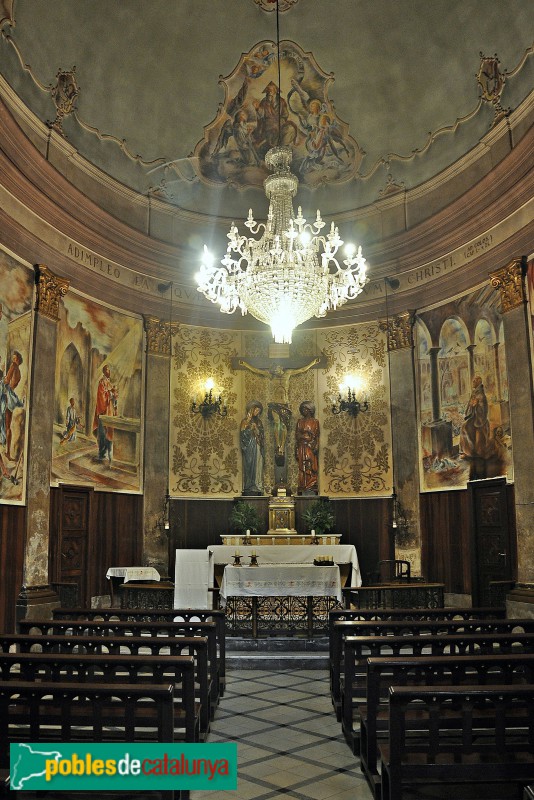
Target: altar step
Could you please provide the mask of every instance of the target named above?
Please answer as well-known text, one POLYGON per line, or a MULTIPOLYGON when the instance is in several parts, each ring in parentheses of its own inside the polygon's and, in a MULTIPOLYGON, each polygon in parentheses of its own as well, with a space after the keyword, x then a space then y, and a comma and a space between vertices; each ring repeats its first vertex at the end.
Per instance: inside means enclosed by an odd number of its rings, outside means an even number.
POLYGON ((265 670, 306 669, 328 669, 328 638, 320 637, 311 640, 297 637, 271 637, 254 639, 226 636, 226 663, 228 669, 258 669, 265 670))

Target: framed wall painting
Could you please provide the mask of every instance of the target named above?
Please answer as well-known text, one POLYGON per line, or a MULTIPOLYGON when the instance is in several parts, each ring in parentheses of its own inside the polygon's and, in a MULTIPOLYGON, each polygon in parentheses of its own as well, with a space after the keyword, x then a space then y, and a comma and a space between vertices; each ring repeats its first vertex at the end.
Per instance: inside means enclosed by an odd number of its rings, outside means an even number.
POLYGON ((52 448, 52 484, 64 482, 94 486, 98 490, 138 493, 142 492, 143 408, 144 387, 143 326, 141 318, 131 315, 72 290, 63 298, 58 327, 56 358, 56 388, 53 407, 54 425, 52 448))
POLYGON ((468 480, 502 476, 513 481, 512 436, 510 422, 505 345, 499 294, 486 284, 470 293, 418 312, 415 327, 415 355, 419 422, 421 491, 434 491, 466 488, 468 480))
POLYGON ((10 504, 21 505, 25 504, 26 483, 27 423, 30 406, 32 319, 32 309, 34 293, 34 269, 16 259, 6 250, 0 249, 0 504, 10 504))

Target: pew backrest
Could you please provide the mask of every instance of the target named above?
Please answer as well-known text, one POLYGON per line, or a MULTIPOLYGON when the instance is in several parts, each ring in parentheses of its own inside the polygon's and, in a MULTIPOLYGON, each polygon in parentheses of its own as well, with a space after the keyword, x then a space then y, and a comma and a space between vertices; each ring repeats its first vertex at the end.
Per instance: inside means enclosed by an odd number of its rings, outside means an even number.
POLYGON ((452 686, 534 684, 534 654, 502 655, 467 656, 371 658, 367 659, 367 668, 365 705, 360 706, 361 742, 361 762, 365 773, 371 775, 377 774, 377 724, 379 712, 381 729, 386 729, 388 716, 383 714, 387 707, 390 686, 415 686, 454 685, 452 686))
POLYGON ((136 683, 140 685, 148 683, 174 684, 174 692, 176 720, 184 732, 184 740, 188 742, 199 741, 199 710, 195 701, 195 664, 192 656, 158 656, 125 654, 121 655, 109 654, 89 655, 69 653, 62 654, 50 653, 0 653, 0 680, 24 680, 74 682, 82 681, 124 684, 136 683))

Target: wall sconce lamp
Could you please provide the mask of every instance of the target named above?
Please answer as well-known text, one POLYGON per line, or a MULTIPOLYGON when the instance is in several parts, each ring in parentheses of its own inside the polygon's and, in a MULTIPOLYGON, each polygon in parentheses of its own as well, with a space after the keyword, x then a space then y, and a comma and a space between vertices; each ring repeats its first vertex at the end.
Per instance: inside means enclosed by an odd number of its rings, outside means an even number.
POLYGON ((352 378, 339 386, 339 393, 337 401, 334 401, 332 407, 332 413, 336 415, 345 412, 355 418, 359 413, 368 411, 370 406, 367 399, 361 401, 357 399, 357 390, 363 391, 363 383, 360 379, 352 378), (346 397, 342 396, 346 390, 346 397))
POLYGON ((191 406, 191 413, 196 414, 201 414, 204 419, 208 418, 215 414, 217 414, 222 417, 227 417, 227 409, 225 405, 222 405, 222 398, 220 394, 217 398, 213 394, 214 383, 212 379, 207 379, 205 386, 205 393, 204 400, 198 405, 194 399, 191 406))

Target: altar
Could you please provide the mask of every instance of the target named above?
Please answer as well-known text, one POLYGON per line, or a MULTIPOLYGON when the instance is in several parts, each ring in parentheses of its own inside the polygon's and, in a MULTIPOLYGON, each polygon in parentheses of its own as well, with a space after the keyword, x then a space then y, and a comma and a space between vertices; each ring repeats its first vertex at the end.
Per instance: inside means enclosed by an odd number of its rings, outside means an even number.
POLYGON ((353 545, 293 545, 250 546, 209 545, 211 574, 210 581, 225 610, 228 635, 257 635, 297 634, 310 636, 327 633, 329 611, 342 608, 342 587, 361 587, 361 578, 356 551, 353 545), (332 566, 314 563, 327 557, 332 566), (236 552, 242 566, 233 566, 236 552), (249 566, 253 555, 259 566, 249 566))
POLYGON ((338 565, 290 564, 273 564, 265 566, 225 566, 220 592, 220 603, 222 608, 227 608, 227 622, 235 629, 244 626, 256 638, 259 633, 296 632, 304 633, 311 638, 324 614, 324 608, 340 606, 342 599, 340 574, 338 565))

